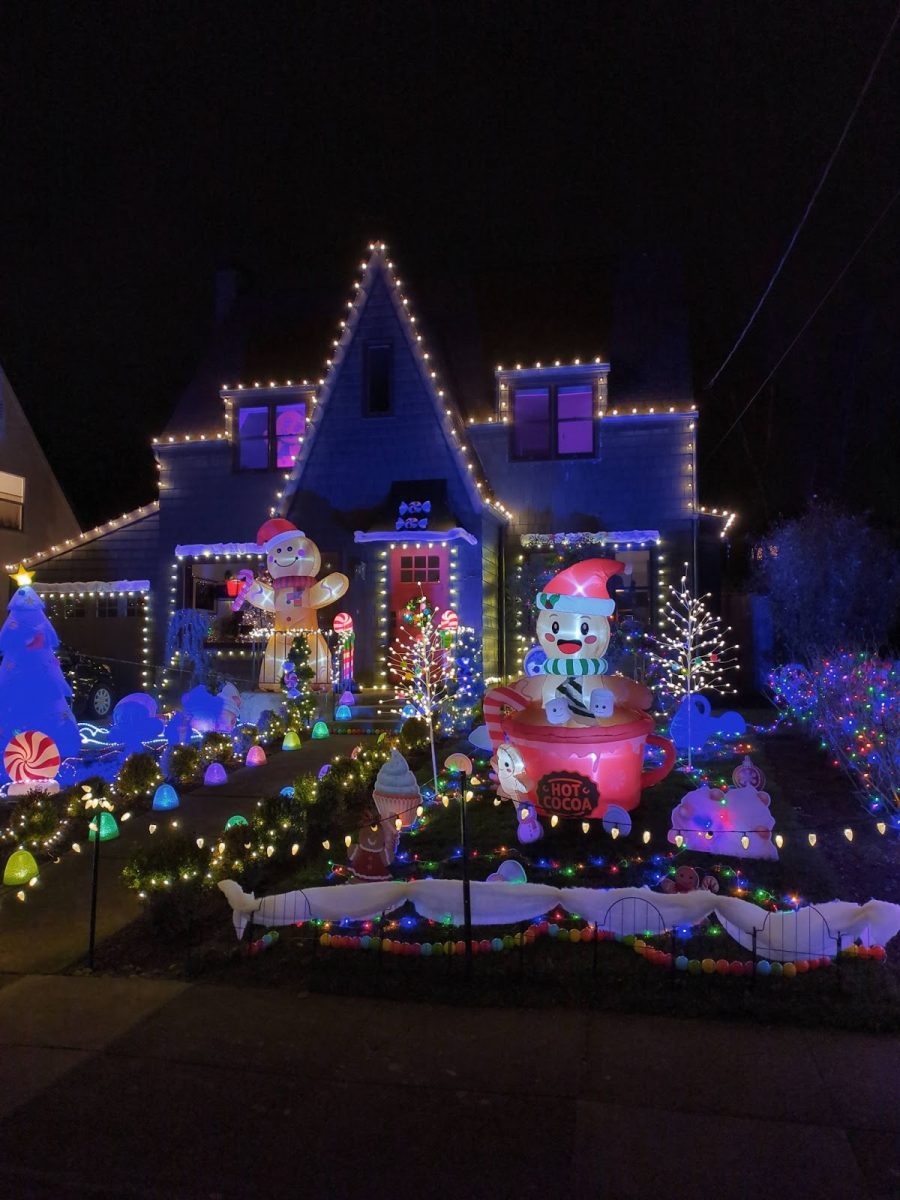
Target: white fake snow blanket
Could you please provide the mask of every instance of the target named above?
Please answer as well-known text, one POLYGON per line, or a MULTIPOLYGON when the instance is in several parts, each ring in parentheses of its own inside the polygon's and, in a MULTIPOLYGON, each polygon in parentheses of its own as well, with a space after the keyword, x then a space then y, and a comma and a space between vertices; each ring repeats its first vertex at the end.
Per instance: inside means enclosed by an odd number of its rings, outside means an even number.
MULTIPOLYGON (((859 937, 866 943, 886 945, 900 930, 900 905, 873 899, 863 905, 837 900, 788 912, 771 913, 740 898, 716 896, 704 890, 683 894, 661 894, 646 888, 600 889, 555 887, 548 885, 474 881, 471 885, 472 922, 477 925, 504 925, 533 920, 557 908, 619 935, 650 933, 694 925, 714 914, 728 934, 747 949, 752 949, 754 929, 757 933, 757 956, 784 961, 836 954, 839 936, 844 947, 859 937)), ((218 884, 233 908, 233 924, 240 938, 249 922, 273 928, 315 919, 331 921, 374 919, 409 902, 423 918, 459 926, 464 923, 462 882, 443 880, 371 883, 309 888, 258 899, 242 890, 238 883, 229 879, 218 884)))

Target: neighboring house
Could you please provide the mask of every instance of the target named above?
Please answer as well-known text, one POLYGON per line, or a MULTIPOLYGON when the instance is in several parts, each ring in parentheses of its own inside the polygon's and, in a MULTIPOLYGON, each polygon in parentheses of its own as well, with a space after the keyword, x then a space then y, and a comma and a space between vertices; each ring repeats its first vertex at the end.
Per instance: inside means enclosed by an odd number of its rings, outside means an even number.
POLYGON ((14 571, 21 561, 48 547, 55 551, 74 541, 79 536, 79 525, 6 375, 0 367, 0 562, 7 565, 0 586, 0 598, 5 606, 12 585, 6 572, 14 571))
MULTIPOLYGON (((57 614, 62 635, 80 648, 135 662, 135 682, 180 685, 182 664, 163 661, 166 629, 173 612, 190 607, 208 614, 214 663, 225 677, 253 681, 266 634, 230 612, 238 572, 263 564, 256 530, 271 515, 285 515, 319 545, 323 572, 339 569, 350 577, 350 590, 337 607, 352 614, 356 631, 356 675, 363 684, 388 684, 387 655, 405 603, 420 592, 482 635, 487 676, 515 674, 530 643, 526 586, 530 571, 554 565, 559 550, 618 557, 632 568, 617 587, 620 611, 652 622, 685 561, 694 566, 704 555, 714 576, 730 513, 705 514, 697 505, 696 410, 691 397, 685 331, 668 320, 656 345, 647 319, 647 354, 662 361, 631 368, 632 384, 616 393, 616 360, 497 368, 489 416, 463 419, 382 246, 375 244, 346 306, 321 379, 272 381, 269 374, 237 384, 233 375, 247 359, 247 327, 274 331, 275 311, 238 301, 218 313, 209 359, 179 402, 172 422, 155 444, 161 481, 158 501, 81 536, 77 545, 34 555, 37 588, 62 593, 57 614)), ((320 307, 303 300, 291 310, 298 356, 301 334, 321 321, 320 307)), ((485 410, 484 398, 470 389, 467 411, 485 410)), ((641 336, 631 331, 640 358, 641 336)), ((324 609, 323 626, 336 614, 324 609)))

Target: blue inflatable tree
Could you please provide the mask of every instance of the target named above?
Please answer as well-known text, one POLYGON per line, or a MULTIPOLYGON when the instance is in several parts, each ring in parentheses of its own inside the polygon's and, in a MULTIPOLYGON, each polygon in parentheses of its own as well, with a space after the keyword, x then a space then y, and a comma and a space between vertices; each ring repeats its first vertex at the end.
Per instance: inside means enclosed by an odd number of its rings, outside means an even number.
POLYGON ((30 585, 19 586, 9 603, 7 617, 0 631, 0 758, 11 738, 22 731, 41 731, 54 741, 63 757, 79 753, 80 746, 79 730, 69 704, 72 692, 55 655, 59 637, 44 612, 44 603, 30 585))

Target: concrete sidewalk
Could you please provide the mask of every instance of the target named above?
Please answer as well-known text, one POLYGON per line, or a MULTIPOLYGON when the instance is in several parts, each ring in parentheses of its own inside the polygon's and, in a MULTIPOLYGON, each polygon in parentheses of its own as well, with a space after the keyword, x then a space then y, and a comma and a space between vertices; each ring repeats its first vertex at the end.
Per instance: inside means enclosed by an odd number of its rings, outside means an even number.
MULTIPOLYGON (((127 889, 121 879, 122 867, 138 846, 150 840, 149 827, 177 819, 185 829, 209 837, 220 831, 229 815, 248 810, 260 797, 274 794, 304 771, 316 772, 322 764, 339 755, 347 755, 360 738, 344 734, 305 743, 298 751, 272 753, 265 767, 243 768, 230 774, 226 783, 217 787, 203 787, 182 795, 180 808, 170 813, 141 813, 120 824, 120 838, 102 844, 98 916, 98 942, 135 920, 141 910, 136 895, 127 889)), ((25 904, 18 902, 12 892, 7 891, 0 914, 0 973, 46 973, 62 970, 83 957, 87 949, 93 847, 88 841, 85 823, 81 854, 68 853, 58 862, 42 866, 39 887, 27 890, 25 904)))
POLYGON ((732 1200, 894 1200, 900 1193, 900 1039, 567 1011, 483 1010, 310 996, 300 993, 108 978, 25 977, 0 985, 0 1195, 21 1197, 316 1198, 442 1197, 637 1200, 723 1195, 732 1200))

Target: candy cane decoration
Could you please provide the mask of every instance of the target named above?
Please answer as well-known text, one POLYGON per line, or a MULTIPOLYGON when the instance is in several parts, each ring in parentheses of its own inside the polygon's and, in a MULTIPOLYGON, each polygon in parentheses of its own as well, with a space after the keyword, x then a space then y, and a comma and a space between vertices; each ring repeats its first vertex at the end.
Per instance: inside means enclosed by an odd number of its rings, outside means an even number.
POLYGON ((483 705, 484 717, 494 750, 505 740, 502 728, 502 710, 506 708, 519 712, 526 708, 527 703, 520 693, 509 687, 500 687, 491 690, 485 695, 483 705))

